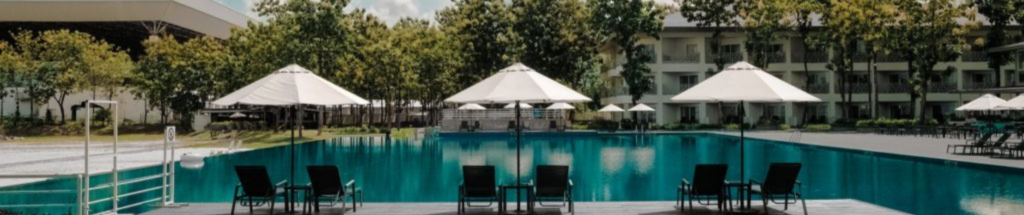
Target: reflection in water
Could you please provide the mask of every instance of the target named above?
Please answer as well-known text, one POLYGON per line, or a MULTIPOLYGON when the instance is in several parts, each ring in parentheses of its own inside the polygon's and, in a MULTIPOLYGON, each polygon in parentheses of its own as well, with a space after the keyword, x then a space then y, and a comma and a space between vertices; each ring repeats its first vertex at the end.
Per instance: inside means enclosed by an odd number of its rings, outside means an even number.
MULTIPOLYGON (((754 140, 748 140, 747 174, 752 178, 763 178, 770 162, 802 162, 804 166, 799 178, 809 199, 832 199, 851 198, 915 214, 1010 214, 1020 212, 1019 206, 1024 204, 1024 172, 1017 170, 972 168, 898 157, 883 157, 868 154, 754 140)), ((693 166, 700 163, 724 163, 730 165, 728 177, 732 180, 738 178, 738 143, 735 138, 704 134, 637 136, 629 135, 613 135, 558 137, 529 137, 522 139, 523 180, 533 179, 533 166, 544 164, 571 165, 570 175, 575 184, 574 195, 579 201, 672 201, 680 178, 692 178, 693 166)), ((372 202, 455 202, 457 185, 462 181, 461 165, 494 165, 497 169, 497 179, 506 182, 515 178, 515 142, 509 137, 428 138, 414 141, 399 140, 388 143, 381 139, 353 138, 297 145, 298 165, 338 165, 345 179, 356 179, 367 195, 366 200, 372 202)), ((203 168, 194 170, 178 169, 178 201, 183 202, 229 202, 233 185, 239 182, 232 169, 234 165, 266 165, 275 181, 288 178, 288 147, 276 147, 207 158, 203 168)), ((297 173, 295 182, 300 185, 308 182, 305 171, 300 169, 297 173)))
POLYGON ((632 153, 632 157, 634 161, 635 169, 636 173, 641 174, 646 174, 653 169, 654 162, 655 158, 654 149, 650 147, 641 147, 633 149, 632 153))
POLYGON ((604 171, 605 175, 616 175, 621 169, 624 165, 625 155, 625 149, 620 147, 605 147, 600 150, 601 166, 604 171))

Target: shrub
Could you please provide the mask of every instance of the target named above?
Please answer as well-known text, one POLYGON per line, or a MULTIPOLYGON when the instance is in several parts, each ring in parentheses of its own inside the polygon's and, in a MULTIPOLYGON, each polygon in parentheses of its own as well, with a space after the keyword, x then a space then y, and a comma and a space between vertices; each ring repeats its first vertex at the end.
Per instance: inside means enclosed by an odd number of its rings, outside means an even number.
POLYGON ((779 127, 779 129, 783 131, 787 131, 791 129, 790 125, 786 124, 780 124, 779 127))
POLYGON ((662 126, 664 130, 682 130, 684 129, 684 125, 677 123, 669 123, 662 126))
POLYGON ((832 126, 828 124, 810 124, 805 126, 805 130, 810 131, 828 131, 832 129, 832 126))
POLYGON ((738 124, 726 124, 724 127, 724 129, 731 130, 736 130, 740 129, 740 125, 738 124))
POLYGON ((587 130, 589 129, 587 125, 585 124, 571 124, 571 126, 570 126, 572 130, 587 130))

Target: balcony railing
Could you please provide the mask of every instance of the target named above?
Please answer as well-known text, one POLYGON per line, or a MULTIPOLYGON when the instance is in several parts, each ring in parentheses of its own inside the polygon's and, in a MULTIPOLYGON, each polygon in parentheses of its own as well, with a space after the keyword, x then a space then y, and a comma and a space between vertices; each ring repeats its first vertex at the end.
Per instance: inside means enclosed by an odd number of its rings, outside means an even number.
MULTIPOLYGON (((630 95, 629 90, 628 88, 620 88, 612 91, 612 95, 610 96, 628 96, 630 95)), ((644 95, 657 95, 656 88, 652 87, 651 89, 645 92, 644 91, 644 95)))
POLYGON ((978 89, 991 88, 996 87, 996 83, 992 82, 967 82, 965 83, 964 84, 964 88, 967 89, 978 89))
POLYGON ((807 93, 808 92, 814 94, 820 94, 829 93, 828 87, 828 83, 812 83, 806 86, 807 93))
MULTIPOLYGON (((744 60, 743 59, 743 55, 740 53, 722 53, 717 56, 720 56, 724 60, 726 64, 729 64, 744 60)), ((706 63, 713 64, 716 57, 715 56, 717 55, 712 54, 706 59, 706 63)))
POLYGON ((961 59, 964 62, 984 62, 988 61, 988 57, 986 52, 982 51, 967 51, 962 54, 961 59))
POLYGON ((929 87, 928 91, 932 93, 943 93, 955 91, 957 87, 956 83, 932 83, 929 87))
POLYGON ((879 87, 879 92, 882 93, 907 93, 911 91, 913 87, 909 84, 905 83, 893 83, 891 84, 881 84, 879 87))
MULTIPOLYGON (((807 52, 806 61, 809 63, 820 63, 827 62, 828 58, 828 53, 826 52, 807 52)), ((791 55, 792 61, 795 63, 802 63, 805 61, 804 54, 801 52, 793 52, 791 55)))
POLYGON ((663 55, 663 63, 699 63, 701 57, 699 53, 689 53, 691 54, 679 55, 663 55))
MULTIPOLYGON (((870 85, 867 83, 853 83, 849 85, 852 92, 853 93, 869 93, 870 91, 870 85)), ((844 88, 845 89, 846 85, 842 84, 839 84, 834 87, 835 92, 838 93, 843 92, 844 88)))
POLYGON ((662 90, 663 95, 675 95, 680 93, 694 86, 696 84, 687 84, 673 85, 665 84, 667 85, 663 85, 662 90))
POLYGON ((889 54, 878 54, 876 57, 876 61, 879 62, 904 62, 905 60, 901 54, 895 53, 891 53, 889 54))
POLYGON ((786 53, 778 52, 774 52, 776 53, 771 53, 768 55, 768 59, 769 63, 783 63, 786 61, 785 54, 786 53))

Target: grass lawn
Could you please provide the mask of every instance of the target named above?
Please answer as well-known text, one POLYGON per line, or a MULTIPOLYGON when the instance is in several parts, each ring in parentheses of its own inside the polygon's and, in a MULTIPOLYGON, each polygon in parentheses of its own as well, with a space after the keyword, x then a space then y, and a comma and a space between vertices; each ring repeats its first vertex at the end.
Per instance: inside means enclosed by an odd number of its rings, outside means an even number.
MULTIPOLYGON (((291 136, 291 132, 286 130, 277 132, 271 131, 249 131, 239 132, 237 138, 243 140, 243 147, 248 148, 264 148, 288 144, 291 136)), ((189 147, 228 147, 228 139, 232 133, 224 132, 217 132, 215 136, 208 131, 204 131, 183 135, 179 135, 178 140, 189 147)), ((80 143, 84 140, 85 136, 30 136, 23 139, 1 142, 5 144, 63 144, 80 143)), ((325 129, 322 135, 317 135, 317 130, 313 129, 303 130, 303 137, 298 137, 297 131, 295 138, 296 142, 300 142, 321 140, 344 136, 359 135, 384 135, 377 133, 335 133, 325 129)), ((118 139, 122 142, 139 142, 148 141, 159 142, 164 138, 164 134, 121 134, 118 139)), ((404 137, 413 135, 416 129, 406 128, 395 130, 392 134, 393 137, 404 137)), ((91 140, 99 142, 111 142, 113 138, 109 135, 93 135, 91 140)))

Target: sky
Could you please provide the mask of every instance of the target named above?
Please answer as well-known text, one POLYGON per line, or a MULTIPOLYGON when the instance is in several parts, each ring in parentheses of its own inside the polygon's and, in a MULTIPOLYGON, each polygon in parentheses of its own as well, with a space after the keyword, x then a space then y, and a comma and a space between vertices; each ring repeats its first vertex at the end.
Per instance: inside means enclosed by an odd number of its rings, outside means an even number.
MULTIPOLYGON (((436 12, 452 4, 451 0, 352 0, 349 6, 350 9, 355 8, 364 8, 370 13, 377 16, 390 25, 395 24, 401 17, 410 17, 433 20, 436 12)), ((248 14, 253 17, 258 17, 252 10, 254 4, 261 0, 215 0, 236 10, 248 14)), ((674 0, 652 0, 659 3, 675 5, 674 0)))
MULTIPOLYGON (((436 11, 451 5, 451 0, 352 0, 349 6, 350 9, 357 8, 364 8, 370 13, 377 16, 389 24, 393 24, 403 17, 412 17, 433 20, 436 11)), ((215 0, 231 8, 245 13, 256 18, 257 15, 251 10, 258 0, 215 0)))

